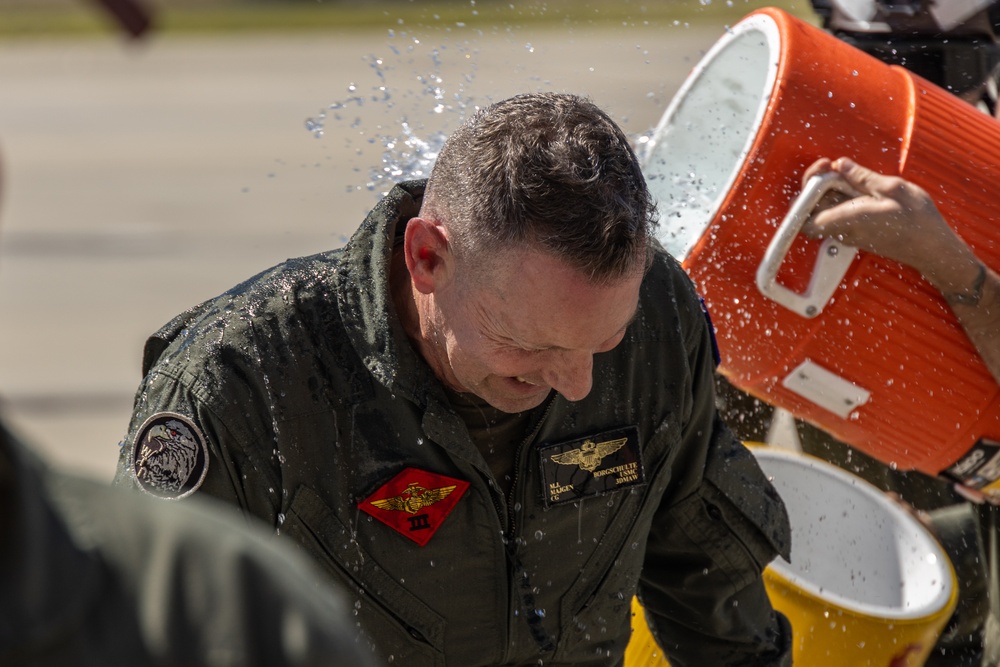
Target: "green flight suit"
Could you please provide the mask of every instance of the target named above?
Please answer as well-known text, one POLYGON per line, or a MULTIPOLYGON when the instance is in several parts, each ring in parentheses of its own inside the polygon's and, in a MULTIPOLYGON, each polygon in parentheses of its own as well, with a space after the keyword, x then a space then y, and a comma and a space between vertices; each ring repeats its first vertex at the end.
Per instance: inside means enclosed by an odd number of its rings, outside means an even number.
POLYGON ((630 633, 630 599, 639 592, 651 624, 674 666, 788 665, 791 645, 788 623, 771 608, 759 573, 777 553, 788 554, 790 532, 784 506, 750 454, 717 417, 713 397, 713 342, 698 296, 675 260, 660 252, 643 285, 639 315, 618 347, 594 358, 594 388, 584 400, 570 403, 554 393, 530 418, 530 432, 509 447, 515 464, 510 494, 504 493, 437 378, 406 338, 392 306, 387 276, 393 242, 419 209, 422 181, 394 187, 343 249, 288 261, 177 317, 147 342, 144 374, 116 479, 158 495, 179 497, 198 489, 237 504, 306 547, 339 582, 355 592, 356 610, 366 637, 385 661, 405 665, 619 665, 630 633))
POLYGON ((216 502, 167 503, 49 469, 0 425, 0 664, 4 667, 236 667, 327 666, 360 667, 373 664, 372 656, 356 642, 353 620, 341 596, 321 576, 311 562, 260 528, 249 528, 244 518, 216 502))

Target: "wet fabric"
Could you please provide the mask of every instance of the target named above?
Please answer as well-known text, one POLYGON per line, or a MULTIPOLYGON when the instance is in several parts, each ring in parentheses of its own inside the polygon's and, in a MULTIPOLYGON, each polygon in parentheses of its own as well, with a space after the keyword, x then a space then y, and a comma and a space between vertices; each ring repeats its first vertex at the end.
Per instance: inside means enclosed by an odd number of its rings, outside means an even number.
MULTIPOLYGON (((630 631, 630 600, 638 592, 673 665, 789 665, 792 644, 783 619, 773 611, 762 586, 761 569, 779 553, 788 554, 790 529, 783 504, 753 458, 715 414, 711 337, 696 294, 679 264, 660 252, 642 287, 640 313, 617 348, 594 358, 594 390, 583 400, 571 403, 553 394, 523 440, 508 445, 513 453, 510 492, 504 491, 440 383, 406 337, 391 303, 387 281, 393 239, 402 225, 418 212, 423 183, 404 183, 387 195, 343 249, 288 261, 177 317, 147 342, 142 383, 117 478, 121 484, 135 485, 132 441, 145 420, 162 411, 187 415, 208 443, 210 463, 200 490, 236 504, 303 546, 352 594, 364 636, 386 662, 407 665, 620 665, 630 631), (539 451, 552 444, 596 436, 630 428, 645 471, 642 483, 608 487, 574 502, 546 505, 539 451), (424 545, 399 533, 399 526, 425 531, 424 507, 436 508, 452 483, 409 483, 378 499, 400 515, 389 525, 358 506, 407 469, 419 480, 443 476, 469 485, 424 545)), ((615 467, 596 448, 574 465, 595 476, 615 467)))
POLYGON ((371 665, 373 659, 354 641, 353 622, 344 603, 301 555, 276 548, 274 537, 265 531, 248 529, 243 518, 222 504, 201 501, 170 504, 50 470, 0 425, 0 490, 8 491, 0 500, 0 665, 7 667, 105 667, 122 665, 208 667, 371 665))

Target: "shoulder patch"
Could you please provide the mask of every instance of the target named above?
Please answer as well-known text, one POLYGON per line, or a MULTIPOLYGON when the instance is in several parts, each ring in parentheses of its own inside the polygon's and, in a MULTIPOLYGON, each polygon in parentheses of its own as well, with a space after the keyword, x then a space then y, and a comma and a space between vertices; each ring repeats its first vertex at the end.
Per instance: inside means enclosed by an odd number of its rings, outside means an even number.
POLYGON ((170 412, 159 412, 148 418, 139 429, 132 444, 132 473, 140 488, 152 495, 168 499, 179 499, 190 495, 200 487, 207 473, 209 460, 206 442, 200 430, 188 416, 170 412))

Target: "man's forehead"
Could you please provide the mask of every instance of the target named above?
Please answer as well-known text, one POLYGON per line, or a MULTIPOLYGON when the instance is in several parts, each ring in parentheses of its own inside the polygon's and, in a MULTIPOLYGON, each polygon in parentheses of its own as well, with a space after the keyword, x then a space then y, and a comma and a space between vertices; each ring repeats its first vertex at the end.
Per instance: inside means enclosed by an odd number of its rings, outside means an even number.
POLYGON ((490 310, 486 316, 505 334, 516 338, 521 342, 541 347, 580 347, 600 344, 620 333, 639 316, 638 297, 643 275, 638 273, 606 285, 591 283, 585 275, 563 263, 544 262, 538 265, 513 264, 505 271, 499 272, 498 279, 484 281, 483 287, 490 310))
POLYGON ((502 291, 507 284, 522 282, 533 277, 571 276, 574 284, 585 285, 596 289, 611 288, 632 283, 637 280, 640 282, 647 272, 648 266, 645 255, 642 260, 634 262, 635 267, 634 272, 617 277, 603 278, 595 278, 591 271, 579 268, 578 264, 554 252, 543 249, 532 243, 525 243, 502 249, 480 250, 466 262, 474 274, 486 278, 483 283, 502 291))

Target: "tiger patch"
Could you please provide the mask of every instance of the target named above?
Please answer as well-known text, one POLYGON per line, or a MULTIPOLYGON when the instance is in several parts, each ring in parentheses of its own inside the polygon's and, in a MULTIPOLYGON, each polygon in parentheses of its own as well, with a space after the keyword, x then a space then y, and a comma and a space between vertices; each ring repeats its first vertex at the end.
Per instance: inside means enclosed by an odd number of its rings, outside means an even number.
POLYGON ((188 417, 173 412, 160 412, 149 417, 139 429, 132 446, 132 473, 139 487, 154 496, 169 499, 181 499, 195 492, 204 481, 208 468, 208 450, 202 433, 188 417))

